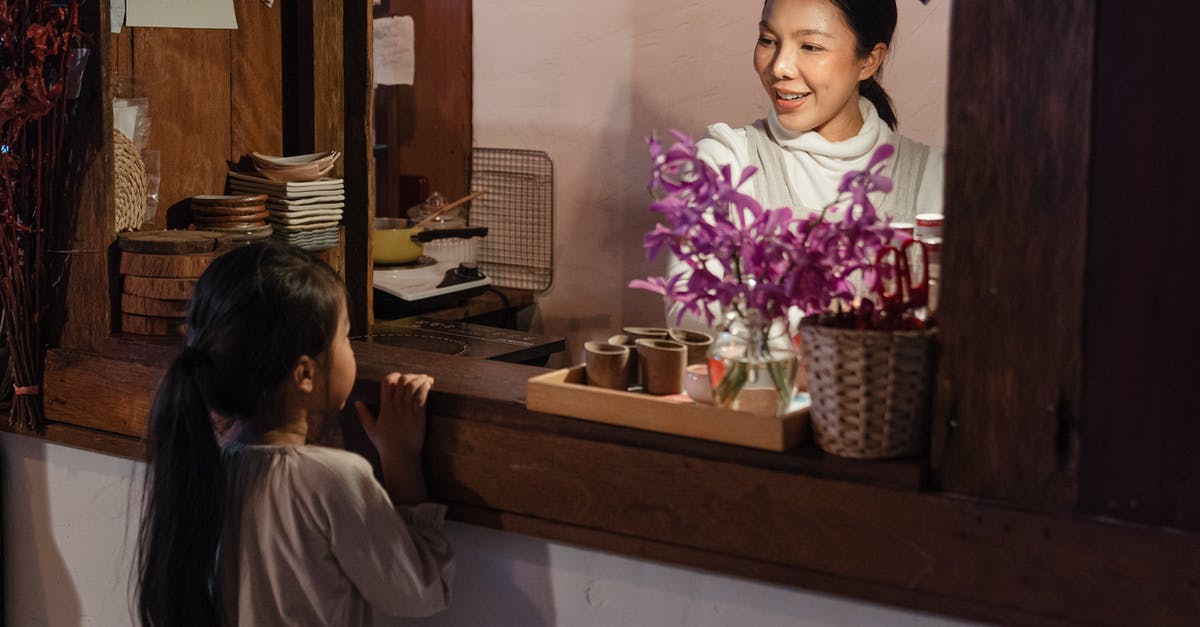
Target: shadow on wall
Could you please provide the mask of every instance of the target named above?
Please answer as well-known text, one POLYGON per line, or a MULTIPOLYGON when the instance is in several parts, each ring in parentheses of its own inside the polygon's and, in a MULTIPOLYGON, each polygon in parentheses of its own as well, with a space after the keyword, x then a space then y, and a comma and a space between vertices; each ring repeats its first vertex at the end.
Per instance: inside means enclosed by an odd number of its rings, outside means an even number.
POLYGON ((80 598, 71 574, 60 552, 52 521, 49 493, 50 488, 45 444, 32 438, 5 434, 0 452, 0 465, 3 512, 4 616, 12 625, 51 625, 69 627, 83 624, 80 598))
POLYGON ((377 619, 376 627, 424 626, 457 627, 465 625, 488 625, 492 627, 550 627, 559 624, 555 611, 548 551, 545 543, 514 534, 481 532, 481 528, 459 523, 449 523, 446 527, 456 555, 456 570, 452 602, 449 608, 440 614, 424 619, 394 619, 390 622, 377 619))

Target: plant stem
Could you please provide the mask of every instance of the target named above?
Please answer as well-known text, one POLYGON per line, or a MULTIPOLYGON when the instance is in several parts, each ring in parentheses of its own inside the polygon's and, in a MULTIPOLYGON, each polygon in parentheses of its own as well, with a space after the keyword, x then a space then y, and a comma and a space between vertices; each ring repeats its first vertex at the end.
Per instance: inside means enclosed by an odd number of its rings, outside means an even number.
POLYGON ((727 365, 724 375, 714 391, 714 397, 718 406, 723 407, 729 407, 739 394, 747 382, 749 373, 748 364, 742 361, 733 361, 727 365))

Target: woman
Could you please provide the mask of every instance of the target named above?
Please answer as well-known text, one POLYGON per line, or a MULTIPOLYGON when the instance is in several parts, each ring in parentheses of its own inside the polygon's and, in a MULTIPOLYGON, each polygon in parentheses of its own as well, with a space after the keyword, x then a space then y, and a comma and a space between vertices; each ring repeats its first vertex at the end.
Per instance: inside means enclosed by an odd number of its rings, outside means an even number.
POLYGON ((766 0, 754 55, 754 67, 773 106, 766 119, 736 130, 721 122, 708 128, 709 136, 699 142, 700 156, 713 165, 732 164, 736 173, 749 164, 760 168, 744 189, 767 207, 789 206, 798 209, 818 210, 837 197, 837 187, 845 171, 865 168, 877 146, 891 142, 898 150, 888 171, 896 186, 878 209, 894 221, 912 222, 916 213, 942 213, 943 152, 896 134, 897 120, 891 102, 878 80, 891 44, 897 18, 895 0, 766 0))
MULTIPOLYGON (((885 173, 893 179, 894 189, 878 205, 879 213, 893 221, 912 222, 917 213, 942 213, 943 152, 896 134, 897 119, 889 97, 878 80, 887 57, 897 21, 895 0, 766 0, 754 53, 754 67, 773 105, 766 118, 737 130, 722 122, 709 127, 707 137, 698 142, 699 157, 715 167, 729 164, 735 174, 752 165, 759 170, 741 189, 769 208, 788 206, 800 213, 818 211, 838 197, 838 186, 847 170, 865 170, 877 147, 888 142, 898 149, 885 173)), ((702 329, 704 324, 690 315, 681 326, 702 329)), ((674 275, 683 269, 674 259, 667 275, 674 275)), ((668 321, 675 321, 675 312, 668 311, 668 321)))

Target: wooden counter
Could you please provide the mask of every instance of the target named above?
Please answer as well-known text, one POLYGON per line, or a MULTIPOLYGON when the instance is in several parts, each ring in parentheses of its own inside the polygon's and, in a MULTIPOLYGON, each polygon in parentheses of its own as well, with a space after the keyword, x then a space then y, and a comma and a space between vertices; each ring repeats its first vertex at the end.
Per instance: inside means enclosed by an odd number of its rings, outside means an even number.
MULTIPOLYGON (((426 371, 435 377, 425 462, 433 498, 449 504, 454 519, 583 546, 935 612, 1011 624, 1182 624, 1200 615, 1200 535, 1070 516, 1023 512, 1003 505, 925 491, 926 466, 914 461, 870 462, 832 458, 812 448, 777 454, 530 412, 524 404, 525 380, 545 369, 357 343, 360 381, 354 394, 371 402, 378 377, 393 369, 426 371)), ((73 446, 134 457, 151 393, 174 348, 115 336, 102 355, 52 350, 46 384, 50 425, 45 438, 73 446)), ((374 457, 356 421, 345 413, 326 438, 374 457)))

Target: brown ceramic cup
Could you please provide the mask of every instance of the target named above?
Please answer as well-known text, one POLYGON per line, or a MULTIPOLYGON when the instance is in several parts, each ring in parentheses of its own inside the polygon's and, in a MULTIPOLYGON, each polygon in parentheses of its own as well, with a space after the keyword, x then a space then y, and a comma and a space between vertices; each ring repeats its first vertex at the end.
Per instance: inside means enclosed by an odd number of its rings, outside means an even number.
POLYGON ((623 328, 622 331, 631 341, 635 341, 639 339, 668 339, 668 329, 659 327, 628 326, 623 328))
POLYGON ((626 334, 616 334, 607 339, 609 344, 627 347, 629 351, 629 363, 627 371, 628 376, 627 387, 637 387, 641 385, 640 376, 640 368, 635 340, 626 334))
POLYGON ((711 335, 702 332, 679 328, 669 329, 669 339, 687 347, 687 365, 707 363, 707 352, 714 339, 711 335))
POLYGON ((665 395, 682 393, 687 354, 687 348, 681 344, 670 340, 641 338, 636 341, 638 358, 644 392, 656 395, 665 395))
POLYGON ((609 343, 594 341, 585 342, 585 365, 588 385, 612 389, 624 390, 628 388, 629 376, 628 372, 631 353, 627 347, 609 343))

